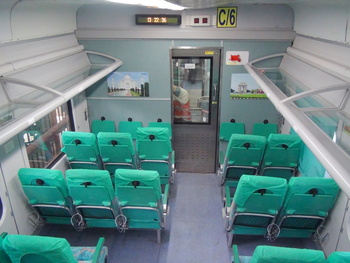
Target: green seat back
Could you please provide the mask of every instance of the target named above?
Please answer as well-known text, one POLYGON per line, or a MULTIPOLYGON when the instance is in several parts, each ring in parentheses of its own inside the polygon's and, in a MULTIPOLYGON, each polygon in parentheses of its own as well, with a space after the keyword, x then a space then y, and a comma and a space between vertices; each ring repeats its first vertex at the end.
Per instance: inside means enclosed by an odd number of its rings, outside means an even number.
POLYGON ((245 134, 245 127, 244 123, 243 123, 224 122, 220 124, 220 134, 219 136, 220 140, 225 141, 229 141, 232 134, 245 134))
POLYGON ((151 189, 151 191, 147 191, 147 193, 151 192, 155 193, 149 195, 149 201, 145 195, 144 202, 156 202, 161 199, 162 192, 161 191, 159 174, 155 171, 143 170, 118 169, 115 173, 115 182, 116 194, 118 198, 119 202, 125 202, 130 204, 128 205, 132 205, 131 200, 139 198, 140 197, 133 197, 134 194, 140 195, 136 192, 144 191, 140 189, 151 189), (135 181, 140 182, 140 187, 135 188, 131 183, 135 181), (125 190, 121 190, 125 187, 130 190, 130 194, 125 190), (139 191, 136 190, 139 188, 139 191))
POLYGON ((162 218, 163 208, 159 174, 155 171, 136 170, 118 169, 115 174, 115 189, 116 193, 122 213, 127 219, 128 228, 143 228, 160 229, 162 224, 162 218))
POLYGON ((78 169, 71 169, 66 171, 67 182, 70 194, 72 197, 75 205, 107 206, 105 207, 111 206, 115 196, 113 187, 109 172, 105 170, 78 169))
POLYGON ((118 131, 124 133, 130 133, 132 137, 133 140, 136 140, 137 136, 137 128, 141 127, 143 126, 141 121, 120 121, 119 124, 118 131))
POLYGON ((226 154, 227 164, 231 166, 252 166, 257 167, 260 163, 265 149, 266 143, 266 138, 262 136, 252 135, 236 134, 232 134, 228 144, 226 154))
POLYGON ((107 162, 116 163, 133 163, 135 152, 133 143, 132 138, 130 133, 118 133, 100 132, 97 136, 100 153, 103 161, 109 163, 107 162))
POLYGON ((324 217, 327 216, 328 212, 333 206, 337 198, 339 192, 339 188, 335 181, 331 178, 307 177, 292 177, 289 182, 287 194, 283 205, 284 209, 281 213, 281 217, 285 214, 296 215, 312 215, 324 217), (316 189, 318 193, 314 194, 312 193, 312 189, 316 189), (311 189, 311 193, 309 192, 311 189))
POLYGON ((99 151, 98 148, 95 134, 91 133, 81 132, 73 132, 67 131, 62 133, 62 139, 64 146, 61 151, 65 153, 70 161, 94 162, 96 162, 99 155, 99 151), (76 143, 78 139, 81 143, 76 143))
POLYGON ((172 136, 172 128, 171 123, 167 122, 149 122, 149 127, 165 128, 168 128, 169 132, 170 139, 172 136))
POLYGON ((108 120, 93 120, 91 124, 91 129, 93 134, 94 133, 96 135, 100 132, 116 132, 115 124, 114 121, 108 120))
POLYGON ((251 258, 250 263, 276 263, 280 262, 287 263, 325 263, 325 258, 323 252, 319 250, 306 249, 290 248, 284 247, 262 246, 257 246, 251 258))
POLYGON ((137 140, 136 145, 138 153, 140 159, 161 160, 166 160, 169 158, 169 154, 172 152, 172 148, 169 130, 166 128, 144 127, 146 128, 138 128, 137 133, 137 140))
POLYGON ((5 238, 7 235, 7 233, 5 232, 0 235, 0 262, 3 263, 12 263, 8 255, 4 249, 3 248, 3 242, 5 238))
POLYGON ((71 251, 70 245, 66 239, 62 238, 58 238, 38 236, 12 235, 8 235, 5 239, 3 243, 4 248, 6 252, 7 252, 13 263, 77 263, 71 251))
POLYGON ((237 206, 236 210, 239 212, 262 213, 276 215, 278 211, 282 205, 287 189, 287 181, 284 179, 264 176, 246 175, 242 175, 238 183, 236 191, 233 198, 234 201, 237 206), (264 189, 266 192, 263 194, 257 191, 264 189))
POLYGON ((48 204, 63 205, 65 204, 69 194, 67 184, 61 171, 57 170, 50 169, 34 168, 20 168, 18 172, 18 176, 21 183, 23 189, 29 200, 29 204, 48 204))
POLYGON ((337 252, 332 252, 328 258, 326 262, 329 263, 346 263, 350 262, 350 252, 346 252, 336 251, 337 252))
POLYGON ((263 136, 267 138, 270 134, 274 134, 278 133, 278 128, 277 124, 271 123, 255 123, 253 127, 252 135, 258 135, 263 136))
POLYGON ((265 166, 274 167, 278 166, 283 167, 296 167, 298 162, 300 150, 302 142, 300 138, 296 135, 280 134, 272 134, 267 138, 267 143, 266 150, 264 155, 263 164, 265 166))

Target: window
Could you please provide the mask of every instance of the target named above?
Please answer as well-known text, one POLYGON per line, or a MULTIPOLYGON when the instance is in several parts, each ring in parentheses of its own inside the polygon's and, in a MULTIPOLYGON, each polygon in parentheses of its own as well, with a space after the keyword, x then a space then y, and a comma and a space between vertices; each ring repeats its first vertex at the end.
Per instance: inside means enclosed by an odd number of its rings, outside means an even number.
POLYGON ((70 130, 70 124, 67 104, 64 104, 53 111, 49 114, 33 124, 29 128, 22 132, 22 137, 25 144, 31 168, 45 168, 56 159, 61 152, 62 144, 61 139, 61 135, 63 131, 70 130))

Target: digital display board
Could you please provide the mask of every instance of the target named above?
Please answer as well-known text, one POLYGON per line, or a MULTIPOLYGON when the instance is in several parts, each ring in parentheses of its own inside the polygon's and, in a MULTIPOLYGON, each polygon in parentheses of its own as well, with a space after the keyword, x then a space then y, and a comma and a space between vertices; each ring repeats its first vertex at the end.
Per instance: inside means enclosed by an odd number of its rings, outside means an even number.
POLYGON ((174 25, 176 26, 181 24, 181 15, 154 15, 140 14, 136 14, 135 17, 136 21, 136 25, 174 25))

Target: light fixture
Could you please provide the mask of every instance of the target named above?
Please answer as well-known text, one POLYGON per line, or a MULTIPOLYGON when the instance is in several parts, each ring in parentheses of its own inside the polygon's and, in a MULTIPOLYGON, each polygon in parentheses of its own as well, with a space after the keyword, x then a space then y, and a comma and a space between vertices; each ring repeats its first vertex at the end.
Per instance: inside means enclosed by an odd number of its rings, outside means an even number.
POLYGON ((163 0, 107 0, 107 1, 115 3, 126 4, 135 5, 139 5, 143 6, 152 7, 163 9, 180 10, 182 10, 186 8, 163 0))

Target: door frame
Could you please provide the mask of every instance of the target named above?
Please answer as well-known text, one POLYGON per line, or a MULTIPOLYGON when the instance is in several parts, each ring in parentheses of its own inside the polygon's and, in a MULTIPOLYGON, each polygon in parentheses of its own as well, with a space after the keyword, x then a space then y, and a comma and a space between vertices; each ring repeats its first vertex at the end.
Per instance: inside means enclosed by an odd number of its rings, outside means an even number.
MULTIPOLYGON (((183 58, 187 57, 210 58, 212 59, 212 69, 211 76, 212 80, 211 87, 211 91, 215 87, 215 91, 210 102, 210 111, 212 115, 210 117, 210 121, 209 125, 213 125, 215 121, 215 156, 214 173, 216 172, 219 166, 219 132, 220 116, 221 108, 220 99, 222 78, 223 62, 223 47, 196 47, 178 46, 174 46, 170 48, 169 55, 171 73, 170 84, 170 89, 172 89, 173 81, 173 58, 183 58), (213 105, 215 109, 213 114, 213 105)), ((171 97, 171 121, 173 126, 178 125, 184 125, 182 124, 174 124, 174 116, 173 101, 171 97)), ((188 125, 204 126, 209 124, 203 123, 192 123, 188 125)), ((169 92, 172 94, 172 91, 169 92)))

